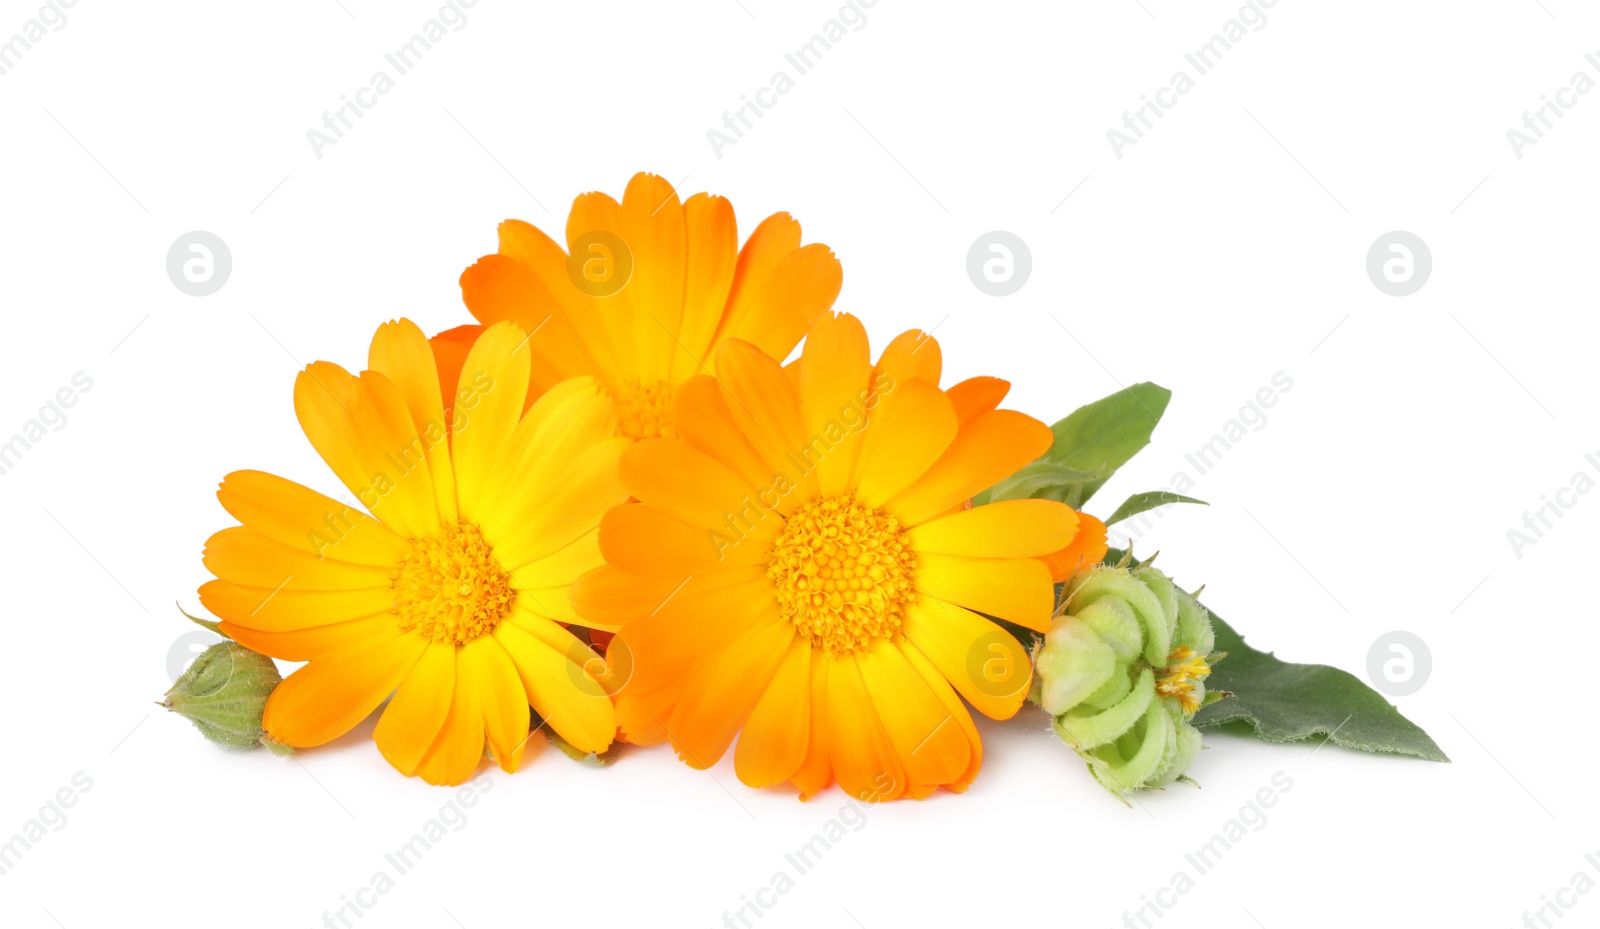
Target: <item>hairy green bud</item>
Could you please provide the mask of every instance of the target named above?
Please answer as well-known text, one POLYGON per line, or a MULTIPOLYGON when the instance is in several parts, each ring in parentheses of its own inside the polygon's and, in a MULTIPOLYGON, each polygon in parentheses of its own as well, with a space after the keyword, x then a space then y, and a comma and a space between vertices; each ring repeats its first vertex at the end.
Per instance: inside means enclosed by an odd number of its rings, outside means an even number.
POLYGON ((1181 777, 1200 750, 1201 736, 1190 720, 1201 706, 1223 695, 1206 691, 1204 680, 1221 654, 1213 652, 1215 641, 1208 612, 1192 596, 1180 590, 1161 572, 1146 564, 1134 568, 1098 566, 1069 579, 1051 627, 1035 657, 1036 689, 1033 698, 1053 716, 1055 732, 1083 758, 1098 781, 1114 793, 1163 786, 1181 777))
POLYGON ((286 752, 287 748, 266 738, 262 728, 262 718, 267 699, 283 678, 272 660, 233 641, 224 641, 213 645, 195 659, 166 694, 160 705, 190 720, 206 738, 217 744, 232 748, 247 748, 262 744, 275 751, 286 752))

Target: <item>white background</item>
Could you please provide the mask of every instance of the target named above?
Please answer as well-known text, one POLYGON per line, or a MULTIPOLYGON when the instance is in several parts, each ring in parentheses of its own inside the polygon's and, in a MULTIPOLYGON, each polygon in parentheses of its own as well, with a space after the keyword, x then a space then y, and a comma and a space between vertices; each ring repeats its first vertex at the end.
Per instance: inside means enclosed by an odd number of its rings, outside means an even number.
MULTIPOLYGON (((1506 534, 1600 453, 1593 374, 1600 92, 1585 96, 1519 160, 1505 134, 1600 52, 1600 15, 1573 0, 1471 4, 1281 1, 1120 160, 1105 137, 1238 10, 1233 0, 959 4, 882 0, 737 144, 715 156, 706 134, 839 10, 836 0, 533 4, 483 0, 336 145, 315 156, 305 134, 439 10, 435 0, 293 0, 278 4, 80 2, 0 80, 0 263, 5 324, 0 437, 16 431, 79 371, 94 385, 0 482, 4 595, 0 839, 11 835, 81 771, 94 785, 0 882, 5 926, 85 929, 148 920, 309 928, 359 893, 376 902, 359 925, 483 929, 508 922, 717 927, 847 802, 836 788, 808 803, 739 786, 729 760, 707 774, 645 749, 597 772, 548 751, 516 777, 498 773, 467 819, 382 897, 362 888, 453 795, 392 772, 363 731, 294 760, 221 751, 151 704, 167 688, 166 660, 202 581, 201 543, 229 521, 211 493, 223 473, 250 466, 339 490, 296 427, 290 389, 299 364, 323 358, 358 367, 377 322, 406 314, 431 331, 467 322, 456 279, 513 216, 558 233, 576 193, 621 190, 638 169, 732 198, 744 232, 773 210, 789 210, 845 264, 841 308, 860 315, 878 347, 906 327, 938 328, 949 381, 986 372, 1015 382, 1010 405, 1050 421, 1129 382, 1154 379, 1175 393, 1156 440, 1091 506, 1104 516, 1128 493, 1160 488, 1279 371, 1294 387, 1193 489, 1212 506, 1173 509, 1139 543, 1263 648, 1364 673, 1369 646, 1383 633, 1409 629, 1430 644, 1433 676, 1399 705, 1451 754, 1448 765, 1214 736, 1184 785, 1122 806, 1095 786, 1035 710, 984 728, 986 766, 971 792, 873 808, 758 924, 876 929, 907 925, 1120 925, 1280 771, 1294 781, 1265 820, 1165 913, 1166 926, 1513 926, 1572 881, 1596 851, 1592 568, 1600 495, 1583 496, 1538 543, 1514 553, 1506 534), (213 231, 232 247, 233 277, 212 297, 180 294, 164 271, 168 245, 193 228, 213 231), (1415 296, 1386 297, 1366 277, 1368 245, 1393 228, 1418 233, 1433 251, 1432 277, 1415 296), (1013 297, 985 297, 965 276, 968 245, 997 228, 1031 245, 1033 276, 1013 297)), ((1600 921, 1600 896, 1565 893, 1571 925, 1600 921)), ((39 0, 3 0, 0 40, 35 14, 39 0)))

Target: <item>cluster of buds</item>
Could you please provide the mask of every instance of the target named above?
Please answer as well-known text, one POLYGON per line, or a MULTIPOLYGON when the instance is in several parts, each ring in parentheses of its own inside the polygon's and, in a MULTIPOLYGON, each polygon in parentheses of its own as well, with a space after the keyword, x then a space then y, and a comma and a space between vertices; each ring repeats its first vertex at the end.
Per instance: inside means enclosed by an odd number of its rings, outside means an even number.
POLYGON ((1223 653, 1214 653, 1214 635, 1208 611, 1148 563, 1130 568, 1131 557, 1116 566, 1095 566, 1066 581, 1048 634, 1035 656, 1035 700, 1052 715, 1056 733, 1084 759, 1097 780, 1114 793, 1163 786, 1183 777, 1201 747, 1201 737, 1191 718, 1200 707, 1225 695, 1206 691, 1205 680, 1223 653))

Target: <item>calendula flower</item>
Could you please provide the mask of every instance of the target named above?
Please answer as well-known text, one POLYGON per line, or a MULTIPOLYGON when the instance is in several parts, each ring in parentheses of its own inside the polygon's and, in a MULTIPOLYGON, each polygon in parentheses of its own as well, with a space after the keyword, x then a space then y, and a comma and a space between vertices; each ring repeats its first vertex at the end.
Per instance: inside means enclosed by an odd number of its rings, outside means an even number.
POLYGON ((357 377, 326 361, 310 365, 295 381, 295 410, 309 441, 367 512, 279 477, 253 470, 227 475, 217 497, 241 524, 210 537, 203 561, 216 578, 199 589, 203 604, 223 620, 219 630, 250 649, 281 659, 308 662, 272 692, 262 724, 269 738, 298 748, 323 744, 347 732, 393 694, 374 732, 378 747, 395 768, 433 783, 456 784, 471 778, 488 745, 502 769, 517 769, 530 734, 530 705, 567 741, 587 751, 604 751, 616 733, 613 704, 594 678, 601 660, 563 625, 578 621, 567 596, 572 581, 601 562, 596 537, 600 515, 629 496, 618 477, 618 458, 631 441, 617 437, 614 405, 596 379, 577 378, 552 386, 525 412, 530 370, 525 334, 510 322, 489 327, 464 354, 454 395, 442 393, 430 342, 413 323, 404 320, 380 326, 371 344, 369 368, 357 377))
POLYGON ((871 800, 924 796, 940 787, 963 791, 980 770, 982 743, 961 698, 992 719, 1014 715, 1030 688, 1028 651, 988 615, 1041 631, 1049 628, 1053 577, 1042 557, 1065 549, 1076 535, 1077 515, 1063 503, 1020 499, 971 508, 968 500, 1045 451, 1053 441, 1049 427, 1020 413, 995 409, 1010 385, 995 378, 974 378, 942 391, 940 346, 924 333, 908 332, 893 341, 874 366, 861 322, 846 315, 819 320, 789 371, 756 345, 733 339, 718 347, 716 377, 695 376, 679 388, 672 410, 679 438, 641 441, 624 454, 621 473, 635 501, 610 510, 601 524, 600 546, 608 564, 585 576, 572 590, 580 613, 596 624, 622 623, 610 659, 632 665, 617 695, 619 724, 631 742, 670 741, 688 764, 705 769, 722 757, 737 736, 737 776, 752 787, 792 782, 805 799, 835 780, 853 796, 871 800))
MULTIPOLYGON (((837 257, 823 244, 801 245, 801 225, 786 213, 773 214, 757 226, 740 249, 733 207, 725 198, 700 193, 681 203, 671 184, 659 176, 640 173, 630 181, 620 204, 604 193, 586 193, 575 199, 566 225, 566 249, 529 223, 510 219, 499 226, 499 253, 483 257, 461 275, 461 287, 467 307, 483 325, 510 320, 528 332, 533 365, 529 396, 536 397, 563 379, 581 374, 597 376, 617 402, 619 434, 638 438, 674 435, 670 401, 675 387, 695 374, 713 373, 716 345, 731 337, 750 342, 778 359, 785 358, 841 291, 842 273, 837 257)), ((474 338, 478 326, 441 334, 442 358, 461 358, 460 341, 474 338)), ((448 389, 452 379, 447 363, 440 365, 448 389)))

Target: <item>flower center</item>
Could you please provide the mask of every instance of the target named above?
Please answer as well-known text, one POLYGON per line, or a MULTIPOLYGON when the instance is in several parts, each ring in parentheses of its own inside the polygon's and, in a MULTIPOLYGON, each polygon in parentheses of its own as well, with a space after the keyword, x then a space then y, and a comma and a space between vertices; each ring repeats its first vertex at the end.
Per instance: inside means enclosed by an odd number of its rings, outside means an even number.
POLYGON ((666 381, 657 381, 647 384, 637 381, 628 381, 613 390, 618 416, 617 434, 638 440, 646 438, 677 438, 672 424, 671 405, 674 389, 666 381))
POLYGON ((1211 669, 1204 656, 1196 653, 1188 647, 1181 646, 1170 651, 1168 665, 1157 677, 1156 688, 1158 695, 1177 698, 1186 714, 1193 714, 1200 708, 1199 698, 1196 693, 1197 683, 1210 675, 1211 669))
POLYGON ((460 645, 492 631, 509 612, 515 595, 509 574, 500 568, 476 524, 464 524, 446 529, 442 535, 432 538, 410 540, 411 549, 403 563, 392 573, 396 612, 402 631, 415 631, 434 641, 460 645))
POLYGON ((899 634, 905 608, 914 601, 913 575, 917 560, 896 519, 858 503, 852 494, 815 500, 801 506, 787 520, 767 558, 768 577, 775 583, 780 612, 816 645, 838 653, 866 649, 874 640, 899 634))

